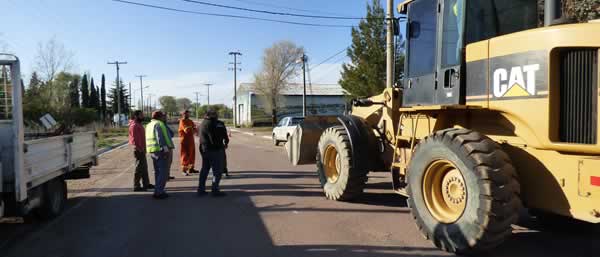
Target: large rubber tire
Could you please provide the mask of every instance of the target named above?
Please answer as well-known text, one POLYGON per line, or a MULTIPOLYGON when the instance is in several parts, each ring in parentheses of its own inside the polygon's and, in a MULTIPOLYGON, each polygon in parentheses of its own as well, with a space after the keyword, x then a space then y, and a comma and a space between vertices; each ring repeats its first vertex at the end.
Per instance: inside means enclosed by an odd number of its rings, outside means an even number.
POLYGON ((340 126, 335 126, 327 129, 323 132, 318 143, 317 162, 318 175, 325 194, 328 199, 346 201, 354 199, 363 193, 366 184, 368 171, 356 169, 353 165, 352 156, 352 150, 349 136, 344 127, 340 126), (337 175, 335 179, 327 175, 327 164, 335 164, 337 175), (336 151, 334 159, 329 158, 333 155, 325 153, 328 151, 336 151))
POLYGON ((59 177, 52 180, 43 185, 43 189, 42 202, 36 213, 42 218, 46 219, 50 219, 59 216, 63 210, 66 204, 67 198, 67 186, 65 180, 59 177))
POLYGON ((487 137, 477 132, 465 129, 452 128, 436 132, 419 143, 414 153, 408 169, 408 202, 413 217, 418 227, 427 239, 432 240, 437 247, 448 252, 463 254, 474 254, 494 248, 504 242, 512 233, 511 225, 517 222, 521 206, 520 195, 520 185, 514 168, 508 155, 503 151, 499 145, 487 137), (453 222, 442 222, 434 217, 435 207, 431 208, 426 201, 433 195, 424 182, 427 178, 426 172, 431 171, 434 164, 439 162, 449 161, 462 176, 465 190, 463 210, 453 222))
POLYGON ((279 146, 280 142, 280 141, 276 139, 276 135, 274 133, 272 136, 272 141, 274 146, 279 146))

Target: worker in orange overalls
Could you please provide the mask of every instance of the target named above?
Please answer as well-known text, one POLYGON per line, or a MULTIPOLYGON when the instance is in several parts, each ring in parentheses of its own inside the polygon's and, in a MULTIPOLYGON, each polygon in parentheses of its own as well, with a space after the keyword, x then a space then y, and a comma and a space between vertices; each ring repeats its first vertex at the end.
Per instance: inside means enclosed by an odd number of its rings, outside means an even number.
POLYGON ((195 145, 194 136, 197 132, 197 128, 194 122, 189 119, 190 112, 186 110, 187 111, 182 112, 182 118, 180 119, 178 131, 180 139, 181 137, 180 144, 181 146, 180 151, 181 159, 180 157, 182 171, 185 176, 188 176, 192 173, 198 173, 200 171, 194 170, 195 156, 195 145))

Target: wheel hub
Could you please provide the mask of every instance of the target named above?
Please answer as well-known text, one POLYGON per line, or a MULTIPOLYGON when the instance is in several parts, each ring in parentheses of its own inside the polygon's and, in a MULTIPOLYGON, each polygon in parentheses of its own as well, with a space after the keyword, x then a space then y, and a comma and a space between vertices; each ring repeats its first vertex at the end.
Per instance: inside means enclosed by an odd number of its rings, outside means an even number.
POLYGON ((327 179, 329 183, 336 183, 339 178, 339 172, 341 169, 341 161, 338 153, 334 145, 328 145, 325 150, 323 161, 324 165, 325 173, 327 179))
POLYGON ((427 208, 434 218, 443 223, 452 223, 458 220, 462 215, 466 207, 467 193, 467 188, 463 177, 461 173, 450 161, 444 160, 436 160, 427 167, 423 181, 423 194, 427 208))

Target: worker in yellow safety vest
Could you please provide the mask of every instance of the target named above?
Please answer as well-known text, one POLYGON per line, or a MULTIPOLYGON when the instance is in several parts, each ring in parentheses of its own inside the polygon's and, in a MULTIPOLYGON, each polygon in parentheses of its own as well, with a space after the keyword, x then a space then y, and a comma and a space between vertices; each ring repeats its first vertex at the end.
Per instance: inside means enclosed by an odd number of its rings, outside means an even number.
POLYGON ((155 185, 153 197, 157 199, 164 199, 168 197, 168 195, 165 190, 165 186, 168 178, 167 164, 169 153, 174 147, 174 145, 167 131, 166 125, 162 120, 164 114, 160 111, 156 111, 152 113, 152 119, 150 123, 146 125, 145 131, 146 137, 146 149, 149 154, 151 154, 155 171, 155 185))

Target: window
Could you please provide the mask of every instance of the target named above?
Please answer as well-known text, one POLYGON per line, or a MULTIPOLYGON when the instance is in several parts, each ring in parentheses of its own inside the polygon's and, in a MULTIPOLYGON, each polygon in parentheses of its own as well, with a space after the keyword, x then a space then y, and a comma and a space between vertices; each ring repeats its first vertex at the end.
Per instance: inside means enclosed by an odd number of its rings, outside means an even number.
POLYGON ((417 0, 409 5, 409 29, 409 52, 408 69, 409 77, 417 77, 433 73, 435 64, 435 45, 437 22, 437 1, 433 0, 417 0))
POLYGON ((301 122, 305 119, 303 118, 292 118, 291 124, 289 125, 294 126, 295 126, 301 123, 303 123, 301 122))
POLYGON ((13 84, 11 80, 11 73, 10 66, 6 65, 1 65, 0 68, 0 120, 12 120, 12 98, 13 84))
POLYGON ((536 28, 538 23, 538 9, 537 0, 491 0, 489 1, 467 1, 466 34, 466 43, 470 43, 488 39, 494 37, 525 30, 529 29, 536 28))
POLYGON ((462 24, 464 9, 464 0, 444 0, 444 7, 443 33, 442 42, 442 67, 446 68, 447 67, 459 65, 462 47, 462 24))
POLYGON ((282 127, 280 126, 285 126, 287 123, 288 119, 287 117, 283 119, 278 123, 279 124, 276 126, 282 127))

